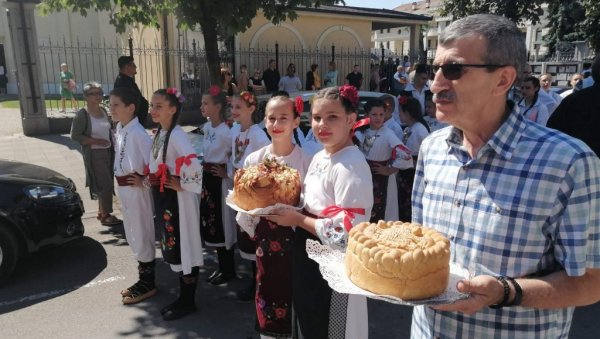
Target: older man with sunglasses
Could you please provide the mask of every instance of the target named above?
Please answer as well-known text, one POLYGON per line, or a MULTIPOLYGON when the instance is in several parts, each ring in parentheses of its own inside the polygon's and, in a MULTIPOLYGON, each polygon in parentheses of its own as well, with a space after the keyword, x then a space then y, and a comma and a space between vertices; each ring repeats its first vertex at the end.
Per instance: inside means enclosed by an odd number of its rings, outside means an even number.
POLYGON ((529 121, 509 108, 507 94, 525 64, 526 52, 520 30, 508 19, 491 15, 473 15, 454 22, 442 33, 433 66, 435 77, 431 87, 437 110, 437 119, 452 126, 434 132, 423 142, 417 163, 413 194, 413 222, 430 226, 445 234, 451 241, 451 263, 468 269, 472 277, 461 280, 457 285, 458 290, 469 295, 466 299, 443 305, 416 307, 413 313, 412 338, 567 338, 575 306, 588 305, 600 299, 600 160, 583 142, 529 121))

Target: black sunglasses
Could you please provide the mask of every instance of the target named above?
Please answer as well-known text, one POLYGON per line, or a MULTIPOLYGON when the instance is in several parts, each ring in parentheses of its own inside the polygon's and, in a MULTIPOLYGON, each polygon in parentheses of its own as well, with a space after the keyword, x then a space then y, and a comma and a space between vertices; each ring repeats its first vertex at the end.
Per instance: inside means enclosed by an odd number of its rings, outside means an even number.
POLYGON ((507 66, 505 65, 481 64, 469 64, 449 63, 451 64, 436 65, 432 65, 432 69, 434 74, 441 68, 443 74, 446 79, 451 80, 457 80, 461 78, 464 73, 464 68, 482 68, 495 69, 507 66))

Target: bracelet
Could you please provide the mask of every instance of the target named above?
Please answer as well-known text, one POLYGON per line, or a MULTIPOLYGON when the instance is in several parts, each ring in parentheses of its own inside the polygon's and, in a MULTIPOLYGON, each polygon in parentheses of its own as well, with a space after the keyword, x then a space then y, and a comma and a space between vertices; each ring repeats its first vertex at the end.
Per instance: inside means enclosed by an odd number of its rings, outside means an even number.
POLYGON ((510 288, 508 283, 505 277, 503 276, 496 276, 495 278, 502 283, 504 292, 503 298, 501 302, 497 304, 489 305, 490 308, 494 309, 498 309, 508 305, 508 301, 510 294, 510 288))
POLYGON ((506 277, 511 283, 515 289, 515 296, 512 302, 507 305, 508 306, 518 306, 520 305, 522 301, 523 293, 521 286, 517 283, 515 279, 511 277, 506 277))

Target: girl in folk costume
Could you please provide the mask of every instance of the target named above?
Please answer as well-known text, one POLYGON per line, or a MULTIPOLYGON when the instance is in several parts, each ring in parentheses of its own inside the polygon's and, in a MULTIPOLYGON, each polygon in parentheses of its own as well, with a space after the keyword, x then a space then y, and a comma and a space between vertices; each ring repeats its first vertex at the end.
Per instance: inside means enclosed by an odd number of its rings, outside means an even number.
POLYGON ((370 167, 373 180, 373 190, 374 202, 370 221, 375 223, 380 220, 398 220, 398 209, 396 177, 397 171, 413 167, 413 162, 411 152, 400 140, 395 133, 384 125, 385 115, 385 103, 379 99, 371 99, 365 105, 365 111, 370 119, 361 120, 357 125, 366 120, 370 121, 362 131, 357 130, 355 135, 359 143, 359 148, 364 154, 370 167))
MULTIPOLYGON (((262 338, 289 338, 292 334, 292 260, 294 232, 291 228, 279 226, 275 223, 261 217, 254 231, 254 237, 256 245, 257 283, 255 300, 258 328, 262 338)), ((245 167, 254 166, 266 159, 278 161, 298 170, 303 181, 312 156, 307 154, 296 144, 292 143, 293 130, 298 127, 303 104, 302 98, 298 97, 295 104, 286 96, 275 96, 268 101, 266 108, 265 124, 268 132, 272 139, 272 144, 264 147, 248 156, 245 161, 245 167)))
MULTIPOLYGON (((422 141, 429 135, 430 130, 426 121, 424 120, 420 103, 417 98, 399 96, 398 100, 401 106, 400 117, 403 123, 406 124, 402 141, 412 152, 413 161, 416 165, 417 158, 422 141)), ((399 220, 409 222, 412 218, 412 211, 411 200, 413 184, 415 172, 415 168, 408 168, 400 171, 398 175, 399 187, 398 193, 399 215, 399 220)))
POLYGON ((199 266, 203 265, 203 259, 200 232, 199 194, 202 190, 202 167, 196 156, 195 151, 186 134, 180 126, 176 124, 184 98, 176 88, 156 90, 152 97, 151 118, 159 127, 153 141, 149 167, 155 209, 155 222, 161 233, 161 247, 164 260, 171 265, 172 270, 179 273, 180 295, 176 301, 162 309, 161 313, 164 320, 175 320, 195 311, 196 307, 194 302, 199 266))
POLYGON ((115 137, 115 147, 116 155, 114 163, 114 173, 118 183, 117 192, 122 206, 123 220, 126 238, 138 264, 139 281, 121 292, 123 304, 135 304, 156 294, 155 279, 155 235, 152 200, 150 189, 143 185, 143 173, 148 165, 153 141, 135 116, 136 106, 141 98, 133 89, 122 87, 113 90, 110 94, 110 108, 114 122, 118 121, 115 137))
MULTIPOLYGON (((259 125, 253 123, 253 115, 257 114, 257 102, 256 98, 252 93, 244 91, 233 97, 231 114, 234 121, 238 123, 232 127, 232 170, 228 173, 230 178, 233 178, 235 170, 243 167, 246 157, 253 152, 262 148, 270 143, 269 139, 259 125)), ((255 294, 256 269, 255 260, 255 256, 256 248, 253 240, 237 226, 237 241, 241 257, 251 261, 252 270, 253 274, 250 285, 246 288, 238 292, 237 296, 239 301, 249 302, 255 294)))
POLYGON ((545 127, 550 116, 550 115, 546 106, 539 101, 540 84, 540 80, 535 77, 531 76, 524 79, 520 89, 523 97, 517 104, 519 112, 522 115, 527 119, 539 123, 545 127))
POLYGON ((236 234, 235 223, 232 210, 225 205, 225 199, 228 189, 232 189, 232 182, 227 176, 227 164, 231 156, 231 146, 232 142, 231 131, 226 122, 226 115, 227 101, 225 93, 219 86, 211 86, 208 91, 202 97, 201 113, 209 121, 203 125, 204 134, 203 151, 203 174, 202 191, 200 203, 200 228, 202 237, 206 245, 217 248, 218 261, 219 267, 208 277, 207 282, 217 286, 235 278, 234 255, 233 246, 236 240, 236 234))
POLYGON ((322 277, 317 263, 308 258, 305 247, 307 239, 314 239, 332 247, 343 251, 347 245, 348 232, 354 224, 369 220, 373 203, 371 171, 361 151, 352 143, 351 132, 357 116, 358 94, 354 87, 346 85, 339 88, 335 87, 323 89, 316 94, 312 106, 312 129, 325 148, 313 157, 304 181, 305 209, 304 213, 289 209, 278 210, 277 215, 268 218, 279 225, 291 226, 295 224, 293 279, 293 302, 294 320, 293 324, 294 338, 368 338, 368 317, 365 297, 352 295, 340 294, 333 291, 322 277))

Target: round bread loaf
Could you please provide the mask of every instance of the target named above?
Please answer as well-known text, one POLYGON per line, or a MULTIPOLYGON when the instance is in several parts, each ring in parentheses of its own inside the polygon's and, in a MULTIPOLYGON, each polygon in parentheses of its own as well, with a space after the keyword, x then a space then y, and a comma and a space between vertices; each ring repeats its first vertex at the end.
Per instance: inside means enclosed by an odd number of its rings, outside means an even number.
POLYGON ((450 244, 449 240, 435 230, 415 224, 405 223, 398 221, 390 222, 380 221, 376 224, 365 222, 352 228, 349 234, 349 243, 346 251, 345 262, 346 274, 354 284, 364 289, 380 295, 394 296, 404 300, 410 300, 430 298, 441 294, 447 287, 449 276, 450 244))
POLYGON ((299 174, 297 170, 275 160, 276 159, 267 158, 257 165, 237 170, 234 179, 234 188, 232 198, 236 205, 245 210, 249 210, 271 206, 277 203, 281 203, 294 206, 299 204, 301 189, 301 183, 299 174))

